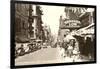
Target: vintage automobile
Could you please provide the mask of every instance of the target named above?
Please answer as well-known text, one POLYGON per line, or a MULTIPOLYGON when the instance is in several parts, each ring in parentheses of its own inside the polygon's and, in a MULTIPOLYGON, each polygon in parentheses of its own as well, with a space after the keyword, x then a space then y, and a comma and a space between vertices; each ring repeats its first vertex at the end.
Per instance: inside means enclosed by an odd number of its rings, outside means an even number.
POLYGON ((29 48, 28 52, 27 53, 33 52, 38 50, 41 49, 41 40, 39 40, 31 39, 31 42, 27 45, 29 48))
POLYGON ((38 40, 40 39, 36 40, 36 43, 37 49, 41 49, 42 44, 42 40, 38 40))
POLYGON ((16 47, 15 48, 15 57, 21 56, 25 54, 29 51, 29 47, 28 46, 27 47, 28 43, 18 43, 16 47))
POLYGON ((45 41, 42 46, 42 48, 47 48, 47 43, 45 41))
POLYGON ((32 40, 28 43, 19 43, 15 44, 17 45, 15 49, 15 57, 21 56, 27 54, 38 50, 41 49, 42 41, 43 40, 39 40, 31 39, 32 40))
POLYGON ((21 56, 25 54, 25 52, 24 45, 22 43, 21 46, 15 49, 15 57, 21 56))
POLYGON ((29 44, 27 45, 29 49, 28 48, 28 52, 25 53, 29 53, 33 51, 34 50, 33 45, 34 44, 29 44))

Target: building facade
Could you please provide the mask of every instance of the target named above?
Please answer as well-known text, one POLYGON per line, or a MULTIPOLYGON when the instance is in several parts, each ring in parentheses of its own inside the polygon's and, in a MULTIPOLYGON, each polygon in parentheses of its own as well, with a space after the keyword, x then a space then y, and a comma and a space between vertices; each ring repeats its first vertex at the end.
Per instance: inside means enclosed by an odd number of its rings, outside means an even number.
POLYGON ((43 27, 42 25, 43 23, 42 19, 42 15, 43 15, 41 7, 38 5, 30 5, 30 11, 29 24, 30 24, 29 27, 30 35, 30 39, 34 39, 37 40, 37 39, 45 41, 43 40, 45 40, 44 37, 45 39, 43 27))
POLYGON ((45 38, 44 33, 44 32, 42 24, 43 24, 42 19, 42 14, 43 16, 41 8, 39 5, 27 4, 16 4, 15 7, 15 38, 16 42, 27 42, 31 40, 29 39, 37 39, 44 40, 44 36, 45 38))
POLYGON ((42 40, 44 36, 44 32, 42 24, 43 24, 42 17, 43 14, 42 11, 41 7, 37 5, 36 8, 37 20, 37 25, 36 26, 37 30, 35 31, 37 31, 36 35, 37 39, 38 39, 42 40))
POLYGON ((58 35, 60 40, 62 40, 64 37, 64 35, 67 35, 71 32, 80 28, 81 27, 81 23, 78 19, 78 16, 70 9, 65 7, 65 13, 66 17, 64 19, 63 16, 60 16, 60 22, 59 31, 58 35))
POLYGON ((28 31, 28 25, 29 21, 28 23, 29 11, 29 5, 27 4, 17 4, 16 2, 15 7, 15 40, 18 42, 24 42, 28 41, 28 37, 29 39, 28 34, 29 36, 28 31))
POLYGON ((50 26, 46 25, 45 24, 43 28, 44 32, 45 39, 49 44, 51 40, 51 31, 50 26))
MULTIPOLYGON (((79 20, 81 21, 82 25, 80 29, 76 31, 77 34, 75 36, 77 39, 79 43, 79 49, 81 54, 87 56, 88 56, 89 59, 94 60, 95 58, 94 52, 95 48, 95 11, 94 10, 92 11, 88 11, 80 16, 79 20)), ((90 9, 89 7, 88 9, 90 9)))

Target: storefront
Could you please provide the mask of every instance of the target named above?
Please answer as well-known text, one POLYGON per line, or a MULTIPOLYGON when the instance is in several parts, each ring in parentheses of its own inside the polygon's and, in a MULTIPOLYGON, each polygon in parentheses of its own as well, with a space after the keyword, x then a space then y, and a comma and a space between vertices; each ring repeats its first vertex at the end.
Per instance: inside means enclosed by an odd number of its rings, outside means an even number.
POLYGON ((94 46, 95 42, 95 38, 94 29, 94 24, 92 24, 88 26, 76 31, 74 35, 74 37, 78 40, 79 44, 79 50, 81 54, 87 56, 91 59, 94 59, 94 55, 95 45, 94 46))

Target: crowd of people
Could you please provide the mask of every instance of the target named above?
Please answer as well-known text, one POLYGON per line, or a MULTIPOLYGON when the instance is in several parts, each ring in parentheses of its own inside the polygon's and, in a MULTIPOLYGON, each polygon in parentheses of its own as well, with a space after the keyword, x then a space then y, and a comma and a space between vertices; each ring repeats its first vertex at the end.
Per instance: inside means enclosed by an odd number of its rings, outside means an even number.
MULTIPOLYGON (((61 55, 63 58, 67 57, 75 59, 76 57, 79 58, 80 58, 80 53, 78 43, 76 39, 75 37, 74 39, 74 37, 70 35, 71 36, 66 37, 66 35, 64 35, 64 37, 63 41, 58 43, 60 47, 61 55)), ((74 60, 73 59, 73 61, 74 61, 74 60)))
POLYGON ((73 58, 73 63, 77 57, 78 60, 82 60, 85 61, 86 60, 87 61, 95 59, 94 58, 94 49, 95 51, 94 47, 95 49, 94 45, 94 41, 92 40, 95 40, 89 37, 87 37, 85 41, 84 37, 75 37, 71 35, 67 35, 67 37, 65 34, 63 40, 58 42, 59 48, 60 46, 61 55, 63 58, 70 57, 68 58, 73 58))

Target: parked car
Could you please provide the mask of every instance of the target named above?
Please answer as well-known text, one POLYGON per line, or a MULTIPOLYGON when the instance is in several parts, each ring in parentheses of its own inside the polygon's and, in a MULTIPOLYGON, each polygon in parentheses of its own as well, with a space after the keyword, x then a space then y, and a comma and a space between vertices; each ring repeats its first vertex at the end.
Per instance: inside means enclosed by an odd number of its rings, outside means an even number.
POLYGON ((34 44, 29 44, 27 45, 28 47, 29 48, 27 53, 29 53, 33 51, 34 50, 33 45, 34 44))
POLYGON ((15 49, 15 57, 21 56, 26 54, 27 52, 28 54, 29 49, 28 45, 27 47, 28 43, 23 43, 25 44, 21 43, 17 43, 17 45, 15 49))
POLYGON ((36 40, 36 43, 37 49, 41 49, 42 44, 42 40, 36 40))
POLYGON ((47 48, 47 44, 45 43, 43 43, 42 48, 47 48))
POLYGON ((20 47, 16 50, 17 56, 21 56, 25 54, 25 52, 23 44, 22 43, 21 47, 20 47))

